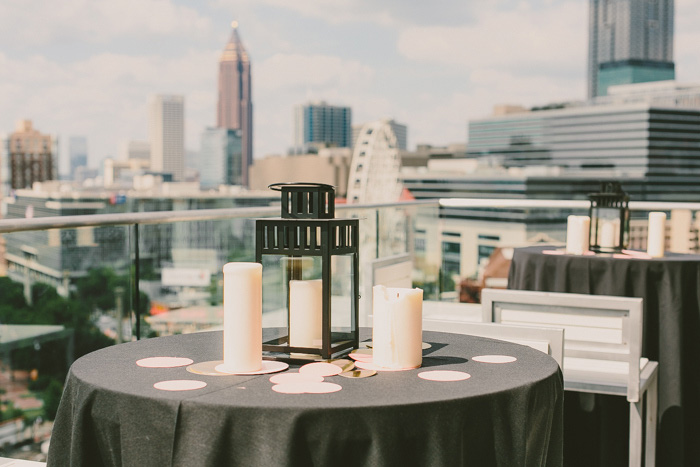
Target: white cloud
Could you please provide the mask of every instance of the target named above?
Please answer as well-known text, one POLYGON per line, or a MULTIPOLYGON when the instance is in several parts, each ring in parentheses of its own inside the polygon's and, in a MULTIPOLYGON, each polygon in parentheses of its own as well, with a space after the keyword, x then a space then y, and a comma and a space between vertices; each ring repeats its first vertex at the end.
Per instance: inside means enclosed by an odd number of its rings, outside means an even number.
POLYGON ((76 39, 92 43, 103 42, 116 38, 129 39, 154 35, 159 36, 171 34, 190 36, 205 36, 210 34, 211 20, 201 15, 192 8, 174 4, 168 0, 67 0, 53 1, 31 0, 4 0, 0 6, 0 40, 7 44, 32 45, 45 45, 64 38, 76 39))
MULTIPOLYGON (((293 12, 302 16, 321 20, 330 24, 338 24, 350 22, 370 22, 388 26, 396 23, 396 18, 389 7, 380 3, 369 0, 296 0, 292 1, 284 0, 239 0, 234 7, 238 8, 253 5, 264 5, 293 12)), ((222 8, 231 8, 231 2, 227 0, 218 0, 213 3, 222 8)))
POLYGON ((675 50, 676 76, 679 81, 686 82, 700 82, 700 62, 698 50, 698 45, 700 42, 700 29, 697 28, 700 23, 700 11, 697 0, 675 0, 675 50))
POLYGON ((188 147, 199 148, 199 136, 204 126, 215 123, 216 63, 218 52, 208 51, 187 51, 182 56, 171 59, 158 56, 137 57, 106 53, 68 64, 60 64, 46 58, 37 56, 24 59, 12 59, 0 53, 0 100, 3 110, 0 116, 0 128, 6 130, 14 128, 15 121, 21 118, 33 119, 39 131, 60 135, 65 141, 71 135, 88 135, 90 162, 94 165, 107 155, 117 156, 119 143, 126 139, 146 139, 148 126, 146 105, 149 94, 164 93, 181 94, 185 96, 186 116, 188 120, 186 142, 188 147))
POLYGON ((548 2, 535 8, 529 2, 483 2, 475 4, 476 22, 459 26, 444 26, 410 27, 401 31, 397 45, 399 53, 413 62, 422 64, 438 73, 465 75, 462 87, 443 90, 426 88, 411 111, 411 131, 414 142, 434 142, 438 144, 467 141, 467 121, 488 116, 496 104, 543 105, 548 103, 583 99, 585 95, 585 68, 587 48, 587 7, 585 2, 565 0, 548 2))
POLYGON ((333 105, 347 105, 352 107, 354 121, 363 113, 362 109, 368 105, 380 105, 378 99, 372 94, 372 85, 375 78, 375 72, 371 67, 356 60, 344 60, 338 57, 326 55, 276 54, 263 61, 252 69, 254 84, 253 92, 255 133, 254 140, 256 158, 283 152, 293 143, 293 110, 295 106, 311 100, 324 100, 333 105))
POLYGON ((356 60, 344 60, 336 56, 323 55, 275 54, 261 63, 255 70, 256 76, 256 85, 266 92, 272 90, 307 88, 335 88, 365 86, 371 82, 374 72, 372 68, 356 60))
POLYGON ((538 66, 551 70, 554 66, 580 68, 585 64, 587 23, 585 2, 567 0, 553 3, 535 9, 523 2, 508 10, 494 8, 492 4, 480 3, 477 11, 477 19, 474 23, 460 26, 442 26, 410 27, 401 32, 398 42, 398 49, 401 54, 411 60, 449 65, 464 69, 491 68, 519 68, 529 72, 537 72, 538 66))

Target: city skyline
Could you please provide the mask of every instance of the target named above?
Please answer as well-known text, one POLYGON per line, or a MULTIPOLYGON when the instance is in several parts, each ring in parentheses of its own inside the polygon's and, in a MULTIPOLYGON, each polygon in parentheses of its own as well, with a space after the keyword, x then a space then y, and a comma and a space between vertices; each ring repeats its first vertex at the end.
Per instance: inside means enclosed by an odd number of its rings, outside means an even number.
MULTIPOLYGON (((488 115, 495 104, 541 105, 556 101, 585 99, 588 1, 476 2, 443 1, 431 4, 392 2, 323 6, 315 0, 281 4, 273 0, 237 2, 234 7, 218 1, 190 6, 181 2, 92 2, 88 4, 71 0, 64 2, 31 1, 0 6, 2 46, 0 52, 0 132, 10 133, 19 119, 32 119, 38 128, 60 137, 62 174, 67 166, 67 142, 70 136, 87 136, 91 167, 107 156, 117 157, 122 141, 146 139, 148 124, 146 97, 151 94, 183 94, 186 101, 186 148, 197 149, 202 129, 215 124, 217 61, 230 34, 230 22, 236 19, 253 65, 254 136, 255 158, 285 153, 293 131, 293 107, 313 98, 351 107, 354 121, 371 121, 388 116, 409 126, 409 148, 421 142, 438 145, 467 141, 467 120, 488 115)), ((700 64, 693 46, 700 36, 693 28, 700 19, 700 6, 691 0, 676 0, 675 55, 677 80, 687 82, 700 81, 700 64)))

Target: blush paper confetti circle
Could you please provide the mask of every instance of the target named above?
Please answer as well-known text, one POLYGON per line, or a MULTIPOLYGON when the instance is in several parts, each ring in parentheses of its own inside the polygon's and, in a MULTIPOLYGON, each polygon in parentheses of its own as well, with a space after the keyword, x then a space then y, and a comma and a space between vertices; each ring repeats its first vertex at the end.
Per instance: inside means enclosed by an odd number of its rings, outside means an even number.
POLYGON ((300 373, 285 373, 271 376, 269 381, 276 384, 297 383, 323 382, 324 378, 321 376, 312 375, 308 375, 300 373))
POLYGON ((228 374, 219 372, 215 368, 219 365, 223 364, 223 360, 218 360, 216 361, 208 361, 196 363, 189 366, 185 369, 189 372, 196 374, 211 376, 228 376, 228 374))
POLYGON ((170 368, 184 366, 193 364, 193 360, 189 358, 175 357, 148 357, 136 361, 136 365, 147 368, 170 368))
POLYGON ((481 356, 477 356, 472 358, 472 360, 477 362, 484 363, 498 363, 496 364, 505 363, 511 363, 517 360, 515 357, 503 355, 483 355, 481 356))
POLYGON ((434 371, 428 371, 419 373, 418 376, 423 379, 431 381, 449 382, 458 381, 469 379, 471 375, 465 372, 448 370, 438 370, 434 371))
POLYGON ((372 362, 367 362, 357 361, 355 365, 358 368, 366 370, 385 371, 403 371, 415 369, 416 368, 388 368, 379 366, 372 362))
POLYGON ((272 387, 273 391, 285 394, 305 394, 303 393, 316 394, 333 393, 341 390, 343 388, 339 385, 334 383, 322 382, 310 382, 308 383, 290 383, 278 384, 272 387))
POLYGON ((321 362, 315 363, 310 363, 303 366, 299 368, 299 373, 305 375, 319 376, 323 377, 328 376, 333 376, 338 374, 342 372, 342 367, 329 363, 321 362))
POLYGON ((228 370, 224 364, 219 365, 215 367, 216 371, 227 374, 232 375, 255 375, 273 373, 282 371, 287 369, 290 366, 286 363, 277 361, 263 360, 262 363, 262 368, 259 370, 251 372, 233 372, 228 370))
MULTIPOLYGON (((356 349, 349 353, 348 357, 356 361, 372 361, 373 355, 373 349, 369 348, 363 348, 361 349, 356 349)), ((371 343, 368 344, 371 345, 371 343)))
POLYGON ((168 391, 183 391, 200 389, 205 387, 208 385, 205 382, 196 380, 169 380, 165 381, 162 381, 154 384, 154 388, 156 389, 168 391))

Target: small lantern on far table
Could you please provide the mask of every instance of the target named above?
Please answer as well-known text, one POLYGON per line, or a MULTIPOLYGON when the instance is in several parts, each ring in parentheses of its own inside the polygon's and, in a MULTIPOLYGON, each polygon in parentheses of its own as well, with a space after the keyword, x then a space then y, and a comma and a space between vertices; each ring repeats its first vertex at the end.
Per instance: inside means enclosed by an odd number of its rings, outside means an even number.
POLYGON ((276 183, 268 187, 281 193, 281 218, 256 220, 256 261, 270 272, 263 285, 263 295, 277 301, 273 308, 286 310, 287 328, 278 338, 263 343, 263 355, 267 358, 296 361, 315 360, 335 358, 359 346, 359 219, 335 219, 335 195, 333 186, 316 183, 276 183), (266 282, 279 292, 273 295, 265 293, 266 282), (335 310, 331 310, 332 302, 335 310))
POLYGON ((589 209, 590 223, 590 250, 599 253, 619 253, 629 244, 629 196, 622 189, 618 182, 601 182, 601 192, 589 194, 590 205, 589 209))

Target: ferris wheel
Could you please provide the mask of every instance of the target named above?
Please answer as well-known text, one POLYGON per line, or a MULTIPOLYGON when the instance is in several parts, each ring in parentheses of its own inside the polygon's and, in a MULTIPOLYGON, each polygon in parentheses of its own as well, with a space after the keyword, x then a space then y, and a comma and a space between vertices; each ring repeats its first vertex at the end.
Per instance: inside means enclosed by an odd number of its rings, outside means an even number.
POLYGON ((398 201, 403 187, 399 181, 400 163, 399 151, 396 136, 388 120, 381 120, 365 124, 356 141, 349 175, 347 200, 348 204, 366 204, 392 202, 398 201))

